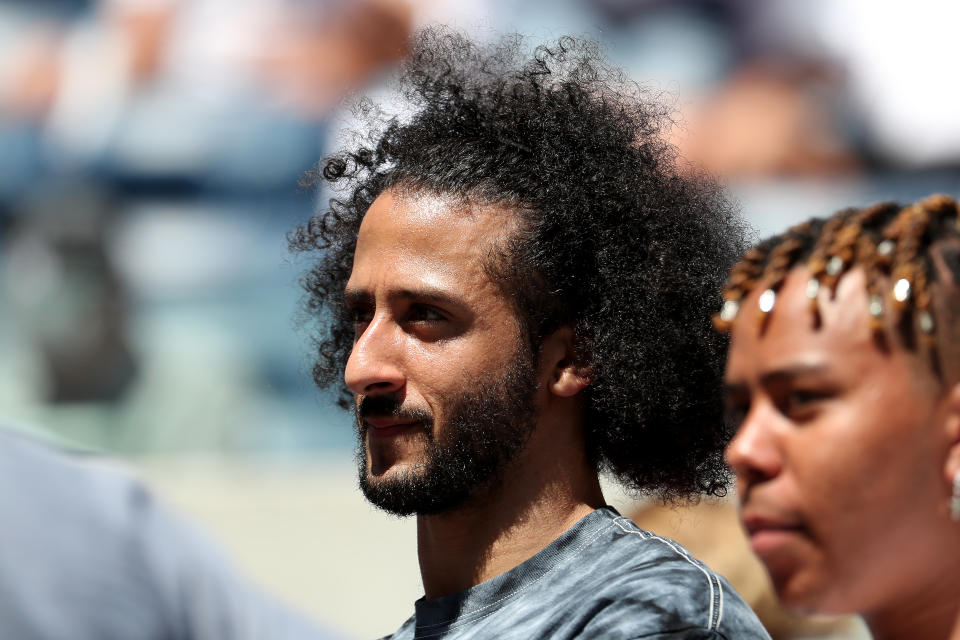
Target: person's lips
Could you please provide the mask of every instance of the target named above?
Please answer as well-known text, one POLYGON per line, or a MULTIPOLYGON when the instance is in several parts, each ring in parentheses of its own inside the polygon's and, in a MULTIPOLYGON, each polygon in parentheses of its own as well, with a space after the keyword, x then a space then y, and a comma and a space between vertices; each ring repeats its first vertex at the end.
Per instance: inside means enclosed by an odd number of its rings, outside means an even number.
POLYGON ((796 541, 798 537, 804 535, 805 528, 799 520, 795 518, 759 513, 744 512, 742 519, 749 536, 751 546, 757 555, 762 556, 775 551, 786 545, 796 541))

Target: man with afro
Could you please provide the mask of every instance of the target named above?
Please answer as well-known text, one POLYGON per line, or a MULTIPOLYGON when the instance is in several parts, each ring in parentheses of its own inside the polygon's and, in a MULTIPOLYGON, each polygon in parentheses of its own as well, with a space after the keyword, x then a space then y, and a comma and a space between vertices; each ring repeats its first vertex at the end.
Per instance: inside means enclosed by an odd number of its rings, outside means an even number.
POLYGON ((318 254, 305 280, 308 310, 317 323, 315 379, 320 387, 341 389, 341 403, 357 414, 359 484, 371 503, 392 514, 417 516, 418 554, 425 595, 393 638, 768 638, 762 626, 729 584, 673 542, 644 531, 605 504, 598 477, 603 471, 635 493, 670 501, 723 492, 729 479, 721 454, 727 439, 720 396, 725 342, 710 325, 725 271, 742 249, 743 227, 712 182, 679 170, 671 149, 658 135, 667 114, 603 59, 595 43, 570 37, 527 53, 519 36, 482 47, 451 31, 436 28, 417 35, 397 89, 408 110, 392 118, 366 100, 358 107, 368 126, 351 147, 322 161, 315 178, 335 191, 328 207, 292 234, 293 249, 318 254))

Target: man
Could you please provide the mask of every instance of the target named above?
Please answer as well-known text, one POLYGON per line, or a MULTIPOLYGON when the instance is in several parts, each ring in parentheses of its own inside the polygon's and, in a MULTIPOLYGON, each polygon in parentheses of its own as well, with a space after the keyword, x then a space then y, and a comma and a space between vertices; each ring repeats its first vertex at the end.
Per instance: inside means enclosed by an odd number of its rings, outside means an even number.
POLYGON ((315 377, 320 386, 336 386, 343 375, 358 418, 360 487, 371 502, 394 515, 417 515, 419 561, 426 595, 394 638, 767 638, 753 614, 727 583, 673 542, 646 533, 605 505, 597 472, 603 468, 633 490, 666 499, 723 491, 727 478, 720 454, 725 440, 719 394, 723 342, 710 331, 709 308, 717 303, 720 277, 740 245, 740 226, 711 183, 679 177, 668 149, 656 135, 662 116, 619 71, 605 65, 594 44, 569 38, 524 57, 519 39, 507 39, 485 50, 446 30, 421 34, 399 84, 413 114, 377 123, 378 109, 364 105, 373 132, 355 148, 326 160, 320 176, 345 194, 293 236, 294 248, 323 250, 319 262, 306 278, 310 309, 322 323, 315 377))
POLYGON ((334 637, 250 586, 229 564, 210 542, 160 504, 144 486, 124 470, 95 458, 52 447, 34 437, 0 427, 0 637, 21 640, 241 640, 266 639, 315 640, 334 637))

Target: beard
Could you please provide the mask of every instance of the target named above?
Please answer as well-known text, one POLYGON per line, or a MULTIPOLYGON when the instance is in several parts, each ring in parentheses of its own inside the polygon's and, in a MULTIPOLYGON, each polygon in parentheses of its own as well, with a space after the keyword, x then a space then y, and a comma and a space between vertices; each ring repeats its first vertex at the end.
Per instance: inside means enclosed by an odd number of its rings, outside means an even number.
POLYGON ((359 485, 367 500, 380 509, 399 516, 437 514, 455 509, 482 493, 491 493, 498 487, 508 466, 522 450, 534 429, 536 418, 533 396, 537 387, 536 372, 530 357, 520 353, 507 369, 491 379, 477 383, 470 391, 451 398, 443 404, 445 417, 439 436, 435 433, 433 416, 426 409, 401 407, 402 399, 396 395, 364 396, 356 408, 359 441, 356 457, 359 473, 359 485), (365 416, 390 416, 421 424, 426 440, 422 450, 422 460, 412 468, 389 478, 372 477, 367 468, 366 433, 365 416))

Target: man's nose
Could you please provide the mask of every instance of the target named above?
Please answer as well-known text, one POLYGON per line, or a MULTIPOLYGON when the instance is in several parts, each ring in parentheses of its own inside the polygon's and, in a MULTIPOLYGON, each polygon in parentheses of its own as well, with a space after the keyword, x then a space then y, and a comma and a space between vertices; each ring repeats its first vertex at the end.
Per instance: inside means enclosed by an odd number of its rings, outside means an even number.
POLYGON ((781 472, 783 462, 782 455, 775 431, 775 409, 760 403, 753 403, 737 433, 728 445, 725 453, 726 461, 736 474, 738 492, 743 496, 752 485, 774 478, 781 472))
POLYGON ((361 395, 395 392, 404 386, 406 380, 401 368, 402 334, 389 319, 375 316, 356 340, 345 368, 345 382, 354 394, 361 395))

